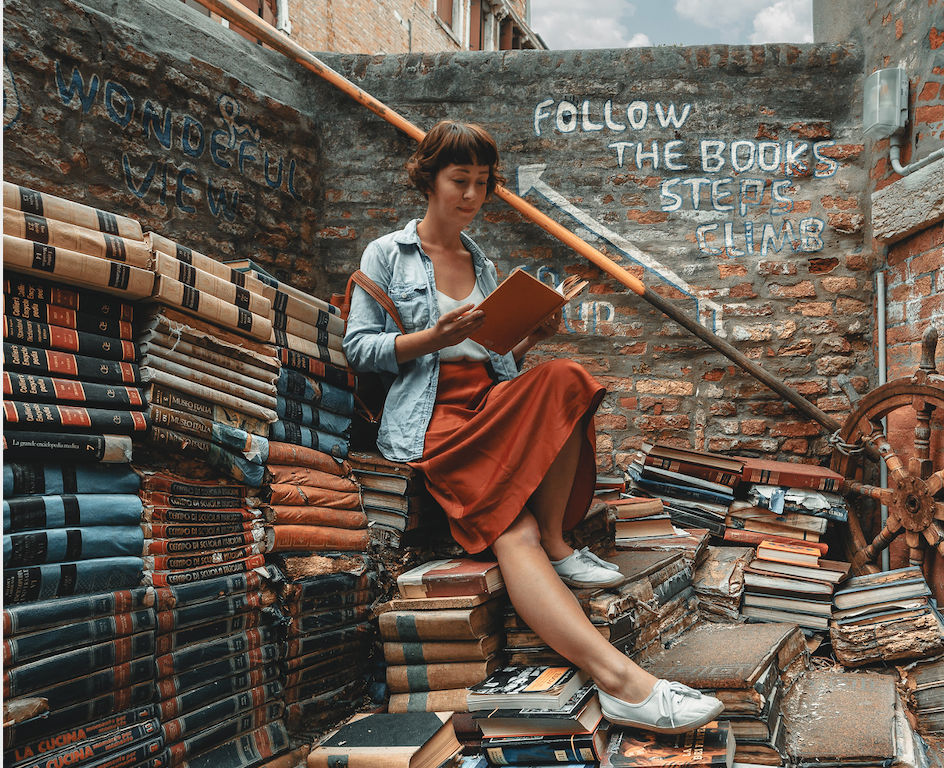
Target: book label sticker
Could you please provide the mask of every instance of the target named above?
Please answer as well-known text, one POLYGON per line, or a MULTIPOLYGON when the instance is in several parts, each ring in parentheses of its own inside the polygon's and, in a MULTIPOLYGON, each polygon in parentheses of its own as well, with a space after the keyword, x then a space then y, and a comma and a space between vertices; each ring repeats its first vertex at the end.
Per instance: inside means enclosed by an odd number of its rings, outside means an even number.
MULTIPOLYGON (((284 330, 280 329, 274 329, 275 343, 281 347, 288 348, 289 346, 286 334, 284 330)), ((301 352, 296 354, 302 354, 301 352)))
POLYGON ((184 285, 182 304, 182 306, 193 311, 197 311, 199 309, 200 297, 200 293, 192 287, 188 285, 184 285))
POLYGON ((275 300, 272 305, 273 309, 277 312, 281 313, 285 313, 288 301, 288 295, 285 293, 280 291, 276 291, 275 300))
POLYGON ((131 272, 127 265, 117 262, 110 262, 110 274, 108 284, 111 288, 127 289, 130 281, 131 272))
POLYGON ((43 202, 41 193, 19 186, 18 188, 20 199, 20 208, 23 212, 30 213, 43 217, 43 202))
POLYGON ((238 308, 238 315, 237 326, 244 331, 251 332, 253 323, 252 320, 252 313, 242 308, 238 308))
POLYGON ((186 285, 193 286, 195 285, 196 272, 193 266, 186 262, 180 262, 178 270, 178 280, 186 285))
POLYGON ((98 222, 99 231, 119 236, 120 232, 117 219, 115 215, 101 210, 96 211, 98 222))
POLYGON ((103 233, 105 244, 105 254, 107 258, 123 262, 127 260, 127 253, 124 240, 120 237, 107 233, 103 233))
POLYGON ((33 241, 48 244, 49 240, 49 226, 47 221, 44 217, 26 213, 24 215, 25 233, 27 238, 33 241))
POLYGON ((236 270, 231 269, 230 276, 230 282, 240 287, 245 287, 246 282, 246 278, 245 274, 236 270))
POLYGON ((235 301, 236 306, 248 310, 250 305, 251 295, 248 290, 240 286, 236 286, 235 301))
POLYGON ((189 265, 192 264, 193 257, 192 256, 192 250, 187 247, 176 243, 175 254, 177 259, 182 262, 189 265))
POLYGON ((56 259, 56 250, 52 247, 38 242, 34 243, 32 267, 35 269, 52 273, 55 271, 56 259))

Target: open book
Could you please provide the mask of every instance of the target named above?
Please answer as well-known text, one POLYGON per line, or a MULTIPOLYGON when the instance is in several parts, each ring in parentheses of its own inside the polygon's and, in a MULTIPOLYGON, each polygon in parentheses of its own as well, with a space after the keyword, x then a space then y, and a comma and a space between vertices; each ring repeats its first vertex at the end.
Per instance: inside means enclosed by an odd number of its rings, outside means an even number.
POLYGON ((506 354, 544 322, 549 317, 573 298, 587 285, 587 281, 574 276, 567 277, 556 289, 541 282, 519 267, 511 273, 477 308, 485 312, 485 323, 469 336, 472 340, 499 354, 506 354))

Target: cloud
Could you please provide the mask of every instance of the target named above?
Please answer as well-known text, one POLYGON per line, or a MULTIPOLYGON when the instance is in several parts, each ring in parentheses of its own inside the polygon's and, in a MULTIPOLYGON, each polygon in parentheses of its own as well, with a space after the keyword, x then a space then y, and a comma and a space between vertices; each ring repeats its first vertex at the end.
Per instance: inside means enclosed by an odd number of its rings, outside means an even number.
POLYGON ((736 35, 748 25, 748 21, 770 4, 770 0, 675 0, 674 9, 679 16, 705 28, 731 32, 736 35))
POLYGON ((641 33, 631 34, 624 21, 636 11, 634 5, 623 0, 532 0, 531 18, 532 29, 540 35, 550 48, 559 50, 633 47, 648 46, 652 44, 648 36, 641 33))
POLYGON ((760 11, 754 18, 754 30, 750 37, 751 44, 758 44, 784 42, 805 43, 813 43, 812 14, 811 0, 780 0, 760 11))

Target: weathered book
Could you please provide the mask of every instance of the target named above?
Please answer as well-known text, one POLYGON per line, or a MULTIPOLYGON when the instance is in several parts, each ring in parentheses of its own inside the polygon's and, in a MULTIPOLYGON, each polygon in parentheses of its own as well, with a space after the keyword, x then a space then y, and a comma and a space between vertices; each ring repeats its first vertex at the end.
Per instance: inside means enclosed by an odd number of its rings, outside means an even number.
POLYGON ((822 534, 826 531, 828 523, 826 518, 817 517, 796 513, 786 513, 778 514, 764 508, 753 506, 749 502, 735 501, 730 507, 725 519, 726 524, 733 527, 755 530, 776 532, 778 528, 797 528, 822 534), (753 527, 755 523, 766 524, 766 527, 753 527))
POLYGON ((270 439, 279 442, 287 442, 342 458, 346 457, 349 449, 349 440, 341 436, 328 433, 286 421, 278 420, 270 424, 269 433, 270 439))
POLYGON ((812 600, 806 597, 798 597, 774 595, 746 590, 743 597, 743 607, 756 607, 787 611, 798 613, 807 613, 829 619, 831 612, 831 603, 818 600, 812 600))
POLYGON ((79 623, 102 617, 109 617, 153 607, 153 596, 147 589, 137 589, 114 591, 76 596, 64 596, 53 602, 35 602, 29 604, 5 607, 3 613, 3 634, 7 640, 12 635, 22 635, 50 627, 79 623))
MULTIPOLYGON (((261 606, 274 604, 276 600, 275 593, 270 589, 268 581, 277 578, 277 573, 271 566, 252 573, 227 576, 207 584, 183 585, 168 589, 155 589, 156 605, 159 611, 177 610, 207 603, 216 603, 226 596, 245 601, 243 605, 261 606)), ((209 610, 210 605, 203 605, 205 609, 209 610)))
POLYGON ((156 617, 152 609, 143 609, 68 625, 68 632, 63 632, 62 625, 15 637, 7 637, 3 643, 3 663, 5 668, 11 665, 20 664, 60 652, 125 637, 139 633, 146 633, 154 630, 156 626, 156 617))
POLYGON ((939 613, 926 601, 922 608, 896 611, 885 614, 876 614, 858 621, 832 621, 829 626, 830 638, 836 657, 843 666, 856 667, 878 662, 885 663, 899 659, 928 658, 941 653, 944 648, 944 624, 939 613))
POLYGON ((638 518, 630 520, 617 520, 615 524, 616 542, 619 547, 625 540, 637 538, 663 537, 675 535, 677 530, 673 524, 670 515, 664 514, 638 518))
POLYGON ((137 318, 133 304, 122 301, 111 295, 73 286, 66 286, 56 283, 12 273, 3 280, 4 301, 19 300, 44 305, 51 305, 115 322, 131 323, 137 318))
POLYGON ((559 708, 496 708, 492 710, 476 710, 472 714, 477 726, 487 740, 496 737, 517 737, 540 734, 549 736, 578 735, 591 735, 600 726, 603 717, 596 688, 593 682, 588 680, 571 695, 559 708))
POLYGON ((3 203, 4 207, 104 232, 139 241, 144 240, 140 223, 133 219, 104 211, 90 206, 31 189, 4 181, 3 190, 3 203))
MULTIPOLYGON (((260 761, 269 759, 290 749, 289 735, 280 721, 274 721, 213 748, 202 754, 188 760, 181 764, 181 768, 248 768, 252 766, 260 765, 260 761)), ((290 763, 278 768, 290 768, 297 763, 290 763)))
POLYGON ((261 567, 265 564, 265 556, 261 554, 256 554, 242 559, 213 564, 209 566, 189 569, 185 571, 167 571, 145 570, 142 577, 142 583, 155 586, 162 587, 181 585, 196 582, 215 579, 221 576, 235 574, 248 571, 254 568, 261 567))
POLYGON ((720 454, 694 449, 683 448, 656 441, 651 443, 644 442, 642 451, 645 456, 686 462, 710 468, 721 469, 741 476, 743 469, 743 460, 738 457, 732 457, 720 454))
POLYGON ((116 338, 133 339, 133 328, 132 323, 105 316, 98 316, 76 311, 65 307, 4 295, 4 314, 23 319, 78 331, 116 338))
POLYGON ((8 569, 44 564, 109 558, 140 557, 143 549, 144 537, 139 526, 104 526, 99 526, 28 531, 3 535, 3 548, 4 566, 8 569))
POLYGON ((192 436, 188 436, 160 426, 152 426, 146 437, 147 444, 161 449, 198 457, 209 465, 223 472, 238 481, 257 488, 263 484, 264 466, 247 461, 241 454, 237 454, 211 442, 192 436))
POLYGON ((246 279, 246 275, 215 259, 178 243, 155 232, 146 232, 144 236, 144 241, 150 252, 166 254, 177 260, 213 275, 229 283, 262 296, 261 286, 246 279))
POLYGON ((239 499, 241 504, 247 492, 247 486, 234 484, 221 480, 196 480, 179 476, 170 472, 139 469, 137 473, 141 476, 140 488, 144 493, 161 492, 178 496, 213 498, 234 498, 239 499))
POLYGON ((222 406, 229 409, 240 411, 257 419, 270 423, 278 418, 274 410, 276 398, 256 391, 243 388, 239 386, 158 358, 147 356, 147 363, 143 363, 139 369, 142 382, 158 385, 165 389, 169 388, 222 406))
POLYGON ((163 306, 153 306, 140 323, 138 342, 153 341, 160 343, 162 336, 174 339, 177 351, 184 351, 178 344, 185 343, 276 373, 280 370, 276 347, 212 324, 200 318, 163 306), (160 336, 151 336, 153 331, 160 336))
POLYGON ((359 705, 366 689, 366 683, 361 679, 311 698, 292 703, 286 708, 285 721, 287 727, 294 730, 309 729, 319 729, 323 727, 330 727, 338 722, 339 718, 345 718, 351 715, 359 705))
POLYGON ((171 765, 186 765, 191 759, 205 759, 205 753, 222 744, 263 727, 274 720, 282 725, 278 718, 281 713, 281 707, 265 706, 252 711, 239 714, 222 723, 200 730, 191 735, 187 735, 177 742, 169 744, 169 748, 171 765))
POLYGON ((313 506, 272 505, 265 508, 265 521, 276 526, 287 525, 305 525, 320 526, 332 528, 362 529, 367 527, 369 518, 362 510, 347 510, 313 506))
POLYGON ((260 294, 252 292, 195 265, 179 259, 158 250, 153 256, 153 270, 159 275, 169 278, 192 288, 202 293, 216 297, 226 303, 259 316, 268 317, 271 310, 271 302, 260 294))
MULTIPOLYGON (((144 504, 153 508, 162 507, 168 507, 177 509, 198 511, 207 510, 226 510, 251 511, 258 515, 259 500, 254 497, 247 497, 243 495, 217 495, 213 496, 205 495, 178 494, 151 490, 142 490, 139 495, 144 504)), ((239 486, 230 486, 236 488, 239 486)))
POLYGON ((644 453, 643 458, 644 466, 670 471, 693 478, 721 484, 734 489, 741 480, 741 473, 735 470, 733 464, 727 469, 710 466, 688 460, 658 456, 651 453, 644 453))
POLYGON ((269 690, 266 686, 259 686, 249 690, 234 694, 183 715, 162 722, 167 742, 171 743, 227 720, 234 719, 248 712, 263 710, 265 718, 270 722, 279 718, 284 710, 284 705, 282 701, 266 698, 269 690))
POLYGON ((451 724, 451 713, 409 712, 359 715, 324 739, 310 752, 307 763, 308 768, 327 768, 342 764, 352 768, 409 768, 420 765, 439 765, 458 751, 460 746, 451 724))
MULTIPOLYGON (((300 354, 305 355, 313 360, 342 369, 347 367, 347 359, 343 352, 320 343, 319 339, 309 339, 279 330, 273 330, 269 340, 281 349, 287 349, 300 354)), ((328 340, 327 334, 324 339, 328 340)))
POLYGON ((762 570, 756 570, 753 565, 744 570, 745 591, 757 594, 766 594, 787 597, 801 598, 831 604, 834 585, 831 581, 769 573, 762 570))
POLYGON ((282 634, 278 625, 271 624, 272 616, 255 610, 251 610, 245 613, 221 618, 169 633, 158 635, 156 639, 155 653, 161 655, 166 654, 187 646, 243 631, 257 631, 264 638, 263 643, 276 642, 282 634))
POLYGON ((379 627, 381 636, 385 641, 422 642, 430 640, 475 640, 494 633, 500 626, 503 600, 491 599, 474 607, 436 610, 393 610, 382 613, 379 618, 379 627))
POLYGON ((745 457, 741 459, 744 465, 741 479, 746 482, 833 492, 840 493, 845 479, 842 475, 828 468, 817 465, 745 457))
POLYGON ((137 388, 114 385, 99 384, 20 373, 5 372, 3 374, 3 393, 6 398, 71 405, 76 403, 104 408, 136 410, 146 407, 141 391, 137 388))
MULTIPOLYGON (((220 524, 261 520, 262 516, 261 511, 254 509, 232 509, 228 508, 216 509, 222 504, 226 504, 229 500, 224 497, 219 499, 205 498, 198 498, 193 501, 209 505, 211 509, 203 509, 199 507, 190 506, 183 508, 153 505, 153 500, 145 505, 142 512, 141 522, 164 523, 178 523, 182 524, 203 523, 220 524)), ((167 497, 180 500, 188 497, 167 497)))
POLYGON ((355 476, 359 485, 364 488, 391 494, 410 495, 425 490, 425 483, 422 477, 418 474, 411 476, 404 476, 376 473, 355 469, 355 476))
POLYGON ((481 748, 488 760, 488 765, 542 765, 548 767, 558 765, 562 768, 571 768, 595 766, 603 755, 609 738, 610 727, 599 727, 591 733, 567 736, 533 735, 494 737, 482 740, 481 748))
POLYGON ((350 478, 312 468, 287 465, 281 465, 273 464, 270 460, 267 464, 267 475, 269 482, 279 484, 292 484, 325 489, 343 493, 356 493, 358 489, 357 484, 350 478))
POLYGON ((498 708, 511 709, 554 709, 562 707, 588 680, 588 674, 574 667, 505 667, 495 671, 480 683, 469 687, 467 704, 470 711, 491 710, 498 708))
POLYGON ((304 301, 277 290, 274 294, 270 294, 273 308, 270 316, 276 326, 286 323, 286 329, 293 333, 287 326, 293 320, 298 320, 308 326, 312 326, 336 336, 343 337, 346 327, 345 321, 337 314, 323 308, 324 303, 317 305, 308 301, 304 301))
POLYGON ((355 530, 309 525, 277 525, 266 529, 266 552, 287 552, 306 551, 319 552, 342 551, 367 552, 369 546, 369 538, 366 528, 355 530))
POLYGON ((120 590, 139 585, 143 563, 141 557, 123 557, 109 557, 62 563, 56 563, 27 567, 4 569, 4 602, 13 603, 27 602, 84 593, 120 590))
POLYGON ((19 342, 28 346, 74 353, 107 360, 134 362, 137 354, 134 344, 129 341, 26 320, 4 315, 4 339, 10 342, 19 342))
POLYGON ((105 360, 93 357, 5 342, 3 348, 3 364, 6 369, 41 375, 45 374, 74 379, 79 379, 84 382, 99 382, 119 384, 135 384, 140 380, 137 364, 127 362, 105 360))
POLYGON ((276 397, 276 411, 281 419, 317 429, 331 434, 348 437, 351 425, 351 415, 341 415, 298 400, 281 396, 276 397))
POLYGON ((368 451, 360 450, 351 452, 349 459, 352 468, 356 473, 365 472, 394 476, 411 478, 419 475, 418 471, 406 463, 393 461, 386 459, 377 451, 368 451))
POLYGON ((265 664, 276 662, 281 658, 282 652, 279 642, 264 643, 264 639, 273 639, 269 633, 262 633, 252 628, 234 634, 197 643, 160 656, 154 659, 156 674, 158 678, 166 677, 182 671, 215 662, 221 659, 251 650, 263 648, 259 655, 265 664))
POLYGON ((323 361, 317 357, 292 349, 281 347, 278 352, 282 365, 291 369, 324 381, 339 387, 353 390, 356 386, 357 379, 353 371, 323 361))
POLYGON ((347 461, 337 458, 326 453, 309 448, 279 441, 270 438, 269 447, 269 463, 283 465, 306 467, 341 476, 349 476, 351 468, 347 461))
POLYGON ((69 464, 50 462, 6 462, 3 466, 3 494, 5 498, 30 495, 48 495, 84 493, 99 493, 134 494, 140 489, 138 475, 128 466, 105 468, 92 465, 69 464))
POLYGON ((267 701, 277 701, 282 697, 284 688, 281 682, 275 680, 255 686, 251 685, 253 675, 249 673, 242 673, 218 679, 207 684, 184 692, 178 696, 162 700, 159 705, 160 717, 163 722, 189 713, 231 696, 249 694, 252 699, 260 705, 267 701))
POLYGON ((659 586, 678 574, 686 574, 689 586, 691 582, 691 571, 680 554, 668 552, 621 552, 608 559, 619 567, 626 580, 623 584, 603 590, 579 590, 574 593, 592 622, 607 624, 641 603, 647 603, 651 609, 658 605, 656 591, 659 586))
POLYGON ((731 735, 727 722, 721 720, 715 727, 705 726, 684 734, 674 735, 653 734, 631 729, 615 729, 600 762, 601 768, 615 768, 619 766, 637 766, 641 768, 650 768, 654 766, 713 766, 731 768, 735 751, 735 738, 731 735))
POLYGON ((834 601, 837 609, 842 610, 890 600, 901 600, 929 595, 930 591, 921 569, 915 566, 878 573, 852 577, 834 592, 834 601))
MULTIPOLYGON (((764 541, 768 541, 786 544, 795 544, 799 540, 790 537, 745 530, 727 528, 723 533, 724 540, 736 543, 757 545, 764 541)), ((803 546, 817 549, 822 557, 828 553, 828 544, 824 542, 818 542, 807 540, 802 540, 803 546)))
POLYGON ((819 557, 819 550, 799 544, 786 544, 769 541, 762 541, 757 547, 757 555, 758 559, 771 560, 777 562, 783 562, 811 567, 818 567, 819 557))
POLYGON ((248 546, 225 550, 219 550, 188 555, 157 555, 144 557, 144 569, 151 572, 170 571, 187 571, 190 581, 194 581, 195 572, 206 573, 202 569, 218 564, 240 561, 244 563, 249 562, 252 556, 262 554, 262 549, 260 545, 256 544, 248 546))
POLYGON ((431 509, 440 509, 429 493, 421 492, 410 495, 405 495, 374 490, 367 488, 363 488, 361 494, 365 509, 382 510, 397 512, 405 516, 418 516, 431 509))
POLYGON ((193 435, 223 447, 251 463, 262 465, 268 456, 268 439, 249 433, 237 427, 219 423, 199 416, 152 404, 148 412, 152 425, 180 433, 193 435))
POLYGON ((467 689, 463 687, 456 689, 429 691, 414 691, 392 694, 388 703, 388 712, 393 713, 416 712, 467 712, 466 703, 467 689))
POLYGON ((482 681, 504 664, 504 656, 498 655, 485 660, 458 662, 439 662, 410 665, 389 665, 386 669, 386 677, 388 688, 391 693, 404 693, 423 690, 445 690, 472 686, 482 681))
POLYGON ((196 524, 190 523, 181 525, 156 523, 150 524, 143 522, 140 526, 148 538, 165 538, 169 539, 182 538, 194 538, 210 536, 219 536, 255 530, 260 527, 258 521, 241 521, 233 522, 212 524, 208 523, 196 524))
MULTIPOLYGON (((210 623, 218 619, 255 612, 263 607, 263 597, 257 593, 251 592, 244 594, 231 594, 222 598, 159 611, 157 616, 158 624, 158 634, 166 633, 210 623)), ((181 591, 190 586, 211 589, 219 583, 220 579, 196 584, 166 588, 167 592, 181 591)), ((249 577, 251 573, 239 576, 249 577)))
MULTIPOLYGON (((133 691, 132 700, 125 706, 137 706, 148 703, 153 699, 153 660, 147 657, 134 660, 105 669, 96 671, 59 683, 40 688, 34 691, 33 695, 46 698, 54 702, 53 709, 58 709, 82 701, 100 693, 113 692, 129 688, 133 691)), ((77 672, 82 672, 80 667, 77 672)))
POLYGON ((123 765, 137 765, 143 768, 148 764, 148 759, 161 751, 164 745, 164 739, 160 723, 155 719, 144 723, 140 723, 110 734, 88 739, 83 739, 79 742, 48 753, 37 755, 35 759, 22 764, 17 768, 46 768, 69 765, 97 768, 116 768, 123 765))
POLYGON ((734 499, 733 494, 726 486, 716 484, 718 488, 724 488, 728 490, 710 489, 676 481, 671 481, 661 478, 643 476, 636 465, 630 465, 628 471, 633 482, 633 486, 640 488, 648 493, 661 498, 666 496, 678 499, 702 502, 725 506, 729 505, 734 499))
POLYGON ((304 506, 320 506, 341 509, 348 509, 357 510, 361 508, 359 495, 355 492, 344 492, 313 486, 297 485, 290 483, 270 483, 267 488, 269 504, 282 504, 304 506))
POLYGON ((270 318, 273 323, 273 331, 269 341, 279 346, 293 346, 289 342, 289 338, 302 338, 322 349, 323 347, 343 353, 342 349, 343 333, 334 333, 327 330, 280 312, 272 312, 270 318))
POLYGON ((735 620, 738 616, 741 597, 744 589, 744 569, 754 556, 754 549, 747 547, 708 547, 708 555, 693 573, 693 585, 699 599, 699 611, 706 613, 705 618, 735 620))
POLYGON ((218 373, 224 378, 271 395, 277 393, 276 384, 279 375, 270 369, 253 364, 224 353, 205 348, 166 334, 157 329, 151 329, 139 334, 136 340, 141 354, 151 354, 210 373, 218 373))
POLYGON ((278 280, 251 260, 247 259, 241 259, 224 262, 231 268, 245 274, 248 282, 253 281, 259 283, 262 287, 265 296, 276 297, 278 292, 285 294, 284 299, 272 298, 275 311, 285 312, 291 314, 285 304, 285 298, 295 298, 300 302, 319 308, 331 315, 340 315, 340 309, 289 284, 278 280))
POLYGON ((165 678, 156 682, 157 699, 162 712, 177 709, 181 702, 190 703, 197 699, 211 703, 228 692, 268 685, 279 680, 282 670, 281 664, 272 664, 265 666, 257 666, 230 674, 222 674, 216 677, 217 685, 210 684, 206 685, 195 684, 178 689, 178 680, 174 677, 165 678), (165 707, 165 701, 171 703, 165 707))
POLYGON ((125 238, 109 232, 80 226, 29 212, 3 207, 3 232, 8 235, 111 260, 123 262, 142 269, 150 269, 150 254, 142 241, 125 238))
POLYGON ((797 488, 784 488, 772 485, 750 484, 747 495, 748 501, 756 506, 788 513, 796 513, 820 517, 840 522, 846 522, 848 518, 848 509, 844 497, 836 493, 797 488))
POLYGON ((48 657, 4 669, 3 677, 5 698, 20 697, 73 679, 79 669, 85 674, 127 663, 146 656, 153 657, 154 647, 154 632, 146 631, 130 636, 55 654, 48 657))
POLYGON ((126 463, 131 461, 132 447, 131 437, 123 435, 107 435, 21 431, 5 431, 3 435, 3 447, 20 460, 34 460, 72 462, 126 463))
POLYGON ((503 644, 503 636, 500 632, 475 640, 467 641, 385 642, 383 646, 385 661, 391 665, 413 665, 433 663, 484 660, 496 654, 503 644))
POLYGON ((195 668, 177 670, 174 675, 163 678, 158 681, 158 687, 161 692, 161 698, 167 698, 164 692, 173 691, 170 695, 177 695, 183 691, 201 686, 208 680, 225 677, 243 672, 253 668, 268 668, 272 666, 278 666, 275 662, 282 652, 282 644, 276 644, 276 646, 253 649, 210 662, 195 668))
POLYGON ((496 593, 504 588, 504 582, 497 562, 477 560, 469 558, 453 558, 428 562, 404 572, 397 577, 397 584, 403 598, 445 597, 496 593))
POLYGON ((4 430, 27 429, 33 431, 38 430, 61 431, 65 430, 90 431, 120 435, 132 434, 146 431, 150 425, 145 411, 115 410, 9 400, 3 400, 4 430))
POLYGON ((353 394, 349 391, 323 381, 311 378, 295 370, 287 368, 281 368, 276 386, 278 393, 286 397, 303 401, 328 411, 348 416, 353 413, 354 405, 353 394))
POLYGON ((3 533, 12 533, 27 530, 84 526, 136 526, 140 521, 142 506, 140 498, 135 494, 107 493, 91 494, 40 495, 9 498, 3 500, 3 533))
POLYGON ((157 275, 149 301, 174 308, 209 323, 220 326, 232 332, 262 341, 268 341, 272 330, 271 321, 265 316, 250 312, 209 293, 204 292, 164 275, 157 275))
POLYGON ((244 547, 251 547, 264 539, 264 530, 254 529, 250 531, 234 534, 183 539, 146 539, 144 544, 145 556, 193 554, 208 551, 222 551, 229 548, 244 547))
POLYGON ((242 410, 237 410, 212 401, 203 399, 161 384, 153 384, 145 392, 145 397, 150 404, 163 407, 171 410, 195 415, 209 421, 237 428, 261 437, 267 437, 270 422, 265 419, 250 415, 242 410))
POLYGON ((756 558, 751 563, 751 568, 756 571, 763 571, 767 573, 826 581, 834 583, 840 582, 848 576, 851 566, 850 562, 827 560, 820 557, 817 567, 813 567, 791 564, 756 558))
POLYGON ((633 519, 662 513, 664 508, 662 499, 639 496, 627 496, 607 501, 608 506, 613 512, 617 519, 633 519))
POLYGON ((31 278, 52 279, 80 287, 120 296, 127 300, 143 299, 151 295, 155 284, 155 277, 152 272, 117 261, 97 257, 3 234, 3 262, 6 269, 27 274, 31 278))

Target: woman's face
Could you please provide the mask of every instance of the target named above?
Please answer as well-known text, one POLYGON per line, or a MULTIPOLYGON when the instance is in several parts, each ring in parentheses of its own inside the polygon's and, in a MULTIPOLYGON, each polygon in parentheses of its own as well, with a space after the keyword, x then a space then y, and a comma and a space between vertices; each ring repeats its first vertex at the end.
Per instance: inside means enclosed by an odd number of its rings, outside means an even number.
POLYGON ((489 177, 489 166, 449 164, 439 171, 435 178, 433 187, 428 196, 430 211, 446 220, 455 221, 464 227, 472 221, 484 202, 487 192, 487 185, 489 177))

